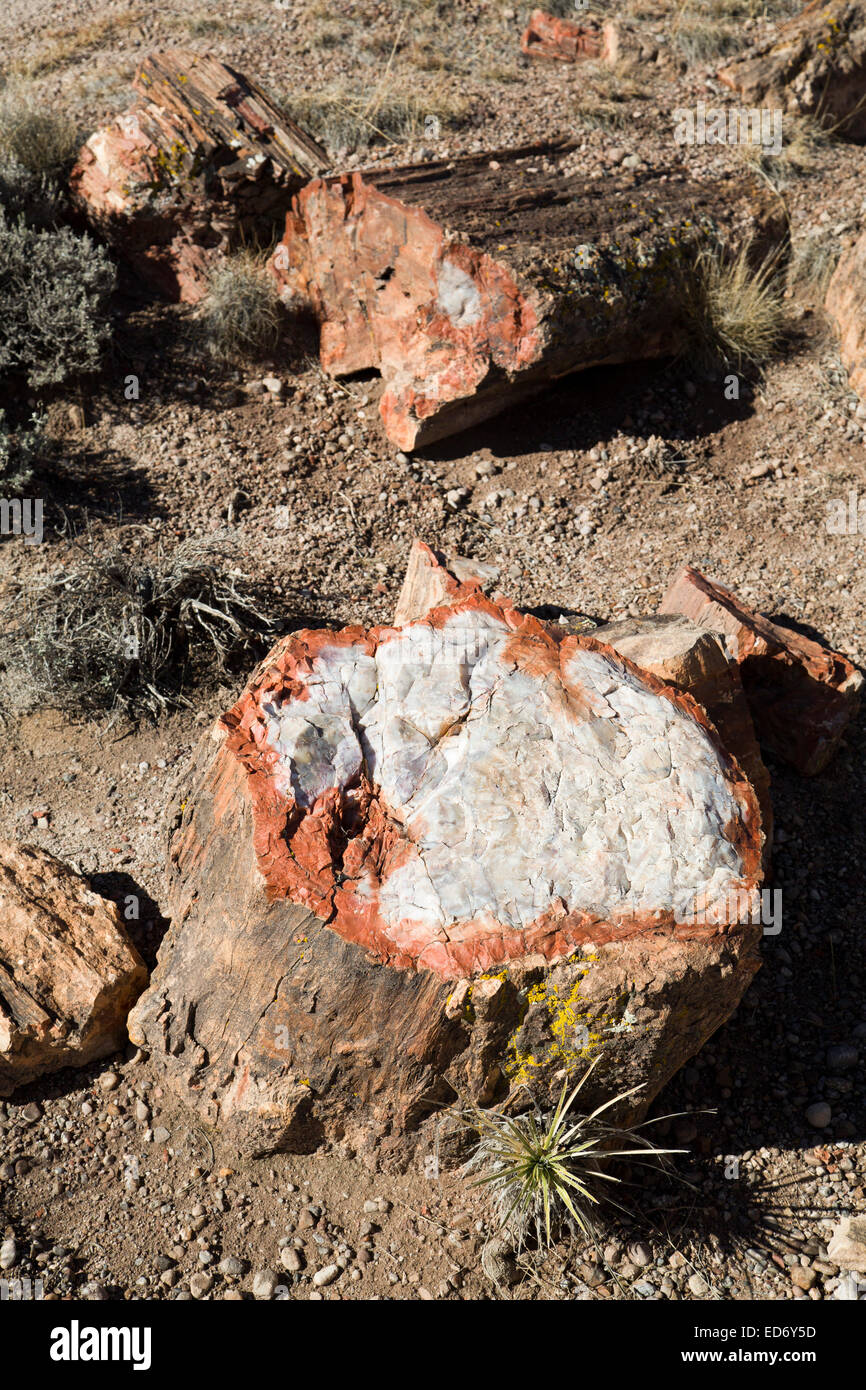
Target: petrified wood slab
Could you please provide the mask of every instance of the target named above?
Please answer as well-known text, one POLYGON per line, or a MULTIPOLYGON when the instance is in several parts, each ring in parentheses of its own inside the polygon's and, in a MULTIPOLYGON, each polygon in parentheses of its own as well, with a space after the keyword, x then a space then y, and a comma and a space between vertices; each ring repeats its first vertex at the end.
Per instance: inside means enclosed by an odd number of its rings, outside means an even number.
POLYGON ((863 676, 846 657, 796 632, 781 627, 749 608, 731 591, 687 565, 674 578, 660 605, 660 613, 682 613, 700 626, 722 634, 731 653, 740 666, 743 685, 760 742, 805 775, 817 774, 828 764, 859 707, 863 676))
POLYGON ((118 906, 91 890, 83 878, 49 853, 0 842, 0 1096, 10 1095, 15 1088, 62 1067, 79 1066, 109 1054, 125 1043, 127 1013, 147 982, 146 968, 126 933, 118 906))
POLYGON ((754 46, 719 70, 718 77, 751 107, 778 105, 790 113, 815 115, 826 125, 853 140, 866 140, 866 4, 861 0, 812 0, 799 16, 779 26, 775 36, 754 46))
POLYGON ((294 192, 329 163, 326 152, 268 98, 254 82, 211 57, 176 49, 147 57, 132 82, 141 99, 113 123, 93 134, 83 148, 69 180, 73 198, 93 225, 163 294, 193 303, 206 291, 208 271, 218 256, 282 223, 294 192))
POLYGON ((389 440, 403 449, 416 448, 484 419, 544 387, 551 379, 596 365, 675 353, 687 339, 681 280, 698 248, 718 238, 734 248, 751 240, 756 261, 780 247, 786 234, 786 216, 777 195, 747 172, 709 183, 694 182, 674 168, 639 178, 624 171, 593 183, 561 166, 572 146, 552 144, 310 182, 299 194, 271 263, 287 303, 309 305, 320 322, 320 354, 323 368, 335 377, 377 368, 386 382, 379 408, 389 440))
POLYGON ((589 637, 555 638, 540 624, 468 586, 463 597, 406 627, 296 633, 280 643, 199 751, 170 853, 170 928, 152 983, 129 1022, 133 1040, 154 1050, 172 1084, 238 1147, 253 1153, 342 1139, 386 1162, 402 1162, 430 1141, 438 1114, 458 1097, 522 1102, 525 1086, 546 1099, 601 1051, 591 1096, 643 1084, 638 1112, 731 1013, 755 970, 761 839, 756 794, 695 703, 589 637))
POLYGON ((844 251, 829 283, 825 305, 828 315, 835 321, 840 341, 840 355, 847 371, 851 387, 866 403, 866 233, 844 251))

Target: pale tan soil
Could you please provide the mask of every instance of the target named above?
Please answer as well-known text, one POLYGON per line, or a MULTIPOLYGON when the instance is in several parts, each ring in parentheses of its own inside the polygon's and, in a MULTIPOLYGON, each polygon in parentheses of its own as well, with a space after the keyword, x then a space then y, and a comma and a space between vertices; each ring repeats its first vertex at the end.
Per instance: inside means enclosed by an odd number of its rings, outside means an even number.
MULTIPOLYGON (((153 304, 124 276, 117 355, 101 381, 78 392, 86 428, 65 438, 58 478, 45 484, 47 539, 40 547, 7 538, 0 547, 2 591, 71 559, 61 515, 148 558, 158 543, 216 530, 236 488, 250 499, 235 526, 246 571, 282 593, 287 625, 385 621, 391 616, 412 535, 502 565, 504 586, 518 605, 558 605, 604 619, 653 611, 673 569, 690 560, 762 609, 818 632, 861 664, 866 660, 863 536, 830 536, 825 527, 827 500, 866 490, 864 431, 813 288, 799 283, 791 298, 792 335, 783 355, 738 402, 725 401, 721 371, 704 377, 685 362, 629 366, 563 382, 537 401, 409 461, 397 458, 377 428, 377 381, 331 384, 315 366, 314 343, 299 330, 294 358, 271 364, 287 383, 285 404, 239 389, 265 372, 261 365, 232 380, 204 361, 182 336, 188 313, 153 304), (651 435, 663 437, 685 462, 669 480, 654 478, 640 455, 651 435), (466 509, 453 513, 444 497, 456 485, 472 490, 466 509), (123 377, 140 375, 141 401, 124 401, 123 377), (477 464, 490 461, 498 471, 478 478, 477 464)), ((790 1263, 818 1261, 813 1297, 832 1296, 838 1272, 823 1259, 830 1222, 864 1207, 866 1021, 864 939, 863 726, 824 775, 807 783, 774 764, 776 886, 783 887, 784 931, 764 942, 765 966, 735 1017, 658 1101, 655 1112, 712 1110, 682 1130, 692 1155, 679 1163, 695 1190, 665 1181, 635 1189, 636 1214, 622 1238, 649 1240, 654 1262, 642 1269, 610 1256, 617 1278, 567 1241, 528 1273, 511 1297, 637 1297, 647 1276, 662 1297, 790 1299, 790 1263), (859 1064, 834 1079, 825 1062, 828 1044, 855 1042, 859 1064), (812 1131, 802 1112, 818 1098, 833 1106, 830 1128, 812 1131), (739 1158, 739 1178, 725 1177, 726 1155, 739 1158), (685 1283, 696 1272, 708 1281, 700 1294, 685 1283), (745 1250, 764 1252, 763 1270, 745 1250)), ((160 1086, 150 1063, 120 1060, 122 1083, 109 1094, 97 1082, 109 1065, 50 1079, 15 1096, 0 1124, 0 1160, 23 1170, 0 1180, 0 1209, 26 1246, 27 1233, 71 1253, 23 1263, 60 1297, 95 1280, 122 1298, 174 1297, 197 1267, 196 1234, 209 1239, 215 1261, 227 1255, 279 1270, 277 1243, 310 1199, 357 1252, 362 1221, 375 1222, 374 1258, 353 1282, 354 1261, 322 1297, 499 1297, 482 1270, 483 1199, 460 1175, 385 1177, 338 1153, 278 1158, 213 1177, 232 1160, 216 1152, 160 1086), (159 1283, 155 1260, 173 1249, 195 1203, 206 1207, 207 1224, 187 1242, 174 1289, 159 1283), (127 1090, 145 1098, 170 1140, 146 1143, 127 1090), (138 1155, 143 1187, 125 1186, 125 1154, 138 1155), (365 1215, 363 1201, 382 1196, 394 1210, 365 1215), (31 1125, 20 1113, 35 1098, 46 1113, 31 1125)), ((143 898, 136 938, 150 961, 162 932, 163 809, 196 739, 238 690, 190 691, 197 708, 168 715, 158 727, 4 710, 0 765, 0 834, 52 850, 94 876, 100 891, 143 898), (35 808, 48 807, 49 829, 34 826, 35 808)), ((450 152, 574 132, 584 79, 579 69, 521 65, 516 55, 523 9, 482 3, 419 7, 417 16, 452 67, 440 80, 469 97, 473 118, 434 145, 450 152)), ((384 67, 403 8, 338 0, 326 6, 227 5, 214 48, 276 90, 298 90, 351 73, 351 55, 365 52, 364 84, 384 67), (337 36, 324 50, 316 39, 323 25, 337 36)), ((126 24, 132 6, 17 1, 0 13, 0 53, 31 61, 69 31, 118 15, 122 23, 37 78, 46 100, 74 102, 87 126, 123 105, 136 54, 186 39, 201 6, 183 0, 126 24)), ((578 159, 594 179, 625 152, 711 172, 739 158, 734 149, 674 150, 670 111, 718 92, 703 65, 682 74, 669 43, 664 63, 640 77, 648 95, 630 102, 622 129, 587 131, 578 159)), ((831 143, 815 170, 785 187, 796 247, 813 230, 835 245, 857 234, 866 215, 862 149, 831 143)), ((309 1298, 308 1274, 329 1260, 305 1231, 306 1272, 289 1292, 309 1298)), ((401 49, 393 70, 411 79, 420 70, 401 49)), ((218 1275, 209 1298, 221 1297, 232 1282, 218 1275)))

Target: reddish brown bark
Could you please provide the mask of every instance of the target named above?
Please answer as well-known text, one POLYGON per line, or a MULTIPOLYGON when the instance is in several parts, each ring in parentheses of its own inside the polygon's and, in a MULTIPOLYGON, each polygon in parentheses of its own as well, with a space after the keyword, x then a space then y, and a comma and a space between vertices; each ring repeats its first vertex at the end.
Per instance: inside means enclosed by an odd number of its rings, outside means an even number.
POLYGON ((298 195, 272 265, 287 302, 309 304, 319 321, 321 365, 334 377, 378 368, 386 383, 379 410, 389 439, 403 449, 413 449, 474 424, 542 389, 550 380, 594 365, 674 353, 687 337, 681 279, 698 247, 717 235, 734 247, 751 240, 757 260, 781 245, 787 222, 779 199, 747 174, 708 183, 683 181, 680 172, 661 171, 639 181, 626 172, 589 186, 584 177, 552 167, 571 147, 555 146, 496 152, 443 163, 312 181, 298 195))

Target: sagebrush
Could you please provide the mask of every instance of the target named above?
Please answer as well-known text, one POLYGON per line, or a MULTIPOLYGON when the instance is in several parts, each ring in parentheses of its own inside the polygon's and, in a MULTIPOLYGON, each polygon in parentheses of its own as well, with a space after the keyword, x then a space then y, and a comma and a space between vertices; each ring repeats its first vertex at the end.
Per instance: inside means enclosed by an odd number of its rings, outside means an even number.
POLYGON ((78 236, 68 227, 45 229, 29 226, 23 218, 10 219, 0 207, 0 379, 12 372, 22 372, 31 387, 49 386, 97 369, 110 334, 107 303, 115 284, 115 271, 106 251, 87 236, 78 236))

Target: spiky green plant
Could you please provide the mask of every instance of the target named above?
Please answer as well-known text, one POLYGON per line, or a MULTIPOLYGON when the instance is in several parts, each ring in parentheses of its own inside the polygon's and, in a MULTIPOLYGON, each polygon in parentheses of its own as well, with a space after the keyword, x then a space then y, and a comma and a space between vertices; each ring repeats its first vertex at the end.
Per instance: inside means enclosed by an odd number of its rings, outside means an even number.
POLYGON ((549 1246, 557 1230, 570 1219, 585 1235, 590 1233, 590 1209, 600 1204, 599 1185, 603 1182, 618 1184, 623 1180, 602 1168, 602 1163, 615 1158, 663 1160, 665 1156, 684 1151, 659 1148, 639 1132, 642 1126, 625 1127, 611 1124, 601 1116, 642 1089, 640 1085, 618 1094, 585 1115, 569 1116, 572 1106, 599 1058, 595 1059, 569 1096, 566 1082, 554 1111, 546 1114, 535 1104, 526 1114, 508 1115, 497 1109, 486 1110, 475 1105, 463 1113, 463 1122, 479 1135, 474 1151, 465 1167, 467 1171, 485 1169, 473 1184, 491 1189, 500 1229, 508 1231, 519 1250, 533 1229, 539 1244, 549 1246))

